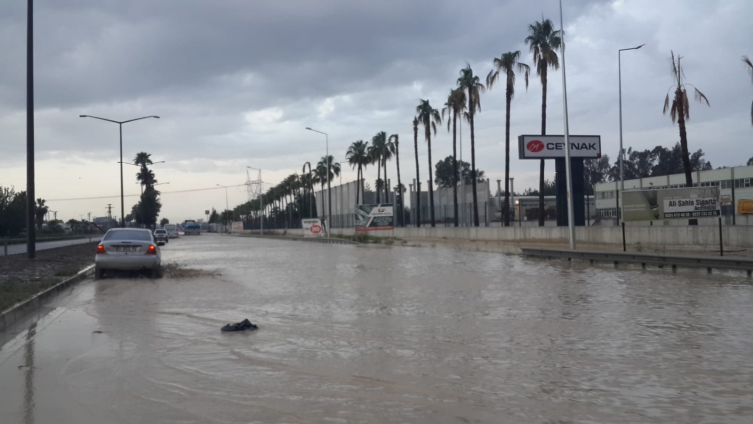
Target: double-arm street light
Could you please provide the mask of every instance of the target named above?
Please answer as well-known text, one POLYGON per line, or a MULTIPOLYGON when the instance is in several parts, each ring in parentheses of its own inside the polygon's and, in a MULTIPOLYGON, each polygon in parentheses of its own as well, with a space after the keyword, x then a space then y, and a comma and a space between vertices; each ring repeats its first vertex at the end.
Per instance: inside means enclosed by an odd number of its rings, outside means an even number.
MULTIPOLYGON (((325 135, 326 149, 327 169, 325 175, 326 175, 328 192, 328 205, 327 212, 325 216, 327 225, 327 229, 328 235, 331 228, 331 195, 330 172, 331 163, 330 157, 328 151, 328 134, 324 132, 313 129, 309 127, 305 129, 311 131, 325 135)), ((322 199, 322 205, 324 205, 324 199, 322 199)))
POLYGON ((121 197, 121 227, 125 228, 124 214, 123 171, 123 162, 122 139, 122 125, 128 123, 144 119, 151 118, 159 119, 159 116, 149 116, 123 121, 117 121, 99 117, 88 115, 80 115, 81 118, 91 118, 109 122, 114 123, 119 125, 120 141, 120 175, 121 197))
POLYGON ((621 52, 631 50, 638 50, 646 44, 642 44, 636 47, 621 49, 618 50, 618 74, 619 96, 619 143, 620 141, 619 150, 619 160, 620 182, 620 187, 617 191, 617 202, 616 206, 620 211, 618 219, 618 223, 622 221, 623 217, 623 208, 621 207, 619 199, 621 190, 624 192, 623 163, 623 159, 624 153, 623 146, 622 111, 621 79, 621 52))

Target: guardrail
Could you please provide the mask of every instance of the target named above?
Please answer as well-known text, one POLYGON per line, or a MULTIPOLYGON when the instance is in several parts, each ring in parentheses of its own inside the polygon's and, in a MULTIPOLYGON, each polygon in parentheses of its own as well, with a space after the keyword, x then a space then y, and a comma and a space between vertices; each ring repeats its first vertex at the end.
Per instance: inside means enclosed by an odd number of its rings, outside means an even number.
POLYGON ((724 257, 705 257, 674 255, 665 255, 641 253, 620 252, 575 251, 563 249, 521 248, 523 255, 548 258, 564 258, 569 260, 576 259, 588 260, 592 263, 596 261, 603 262, 613 262, 616 266, 620 263, 639 263, 644 269, 648 264, 663 267, 670 267, 674 270, 679 266, 693 268, 706 268, 709 273, 714 269, 744 270, 750 278, 753 273, 753 259, 724 257))

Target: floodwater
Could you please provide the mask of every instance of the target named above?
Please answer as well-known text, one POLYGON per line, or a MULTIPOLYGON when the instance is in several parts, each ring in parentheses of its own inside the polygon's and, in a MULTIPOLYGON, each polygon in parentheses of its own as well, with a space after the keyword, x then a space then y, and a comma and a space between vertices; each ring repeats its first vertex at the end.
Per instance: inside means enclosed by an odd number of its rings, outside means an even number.
POLYGON ((172 241, 163 250, 163 261, 180 264, 184 277, 113 279, 84 282, 52 304, 28 324, 0 336, 0 423, 674 423, 751 423, 753 407, 753 287, 744 274, 626 269, 459 250, 445 247, 432 248, 336 245, 205 235, 172 241), (247 318, 262 328, 254 333, 220 333, 221 325, 247 318))

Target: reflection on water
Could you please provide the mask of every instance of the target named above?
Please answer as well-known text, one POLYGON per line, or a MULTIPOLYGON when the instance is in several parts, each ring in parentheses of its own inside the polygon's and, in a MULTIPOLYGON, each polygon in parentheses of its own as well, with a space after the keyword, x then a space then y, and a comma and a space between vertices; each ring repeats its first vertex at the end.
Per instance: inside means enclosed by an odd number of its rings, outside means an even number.
MULTIPOLYGON (((55 374, 58 386, 38 385, 36 400, 37 418, 57 392, 65 391, 68 400, 56 422, 272 422, 455 423, 459 422, 526 423, 747 423, 753 412, 753 309, 753 289, 743 274, 705 276, 690 272, 623 270, 484 253, 469 253, 446 248, 377 248, 203 236, 178 240, 163 251, 163 260, 208 271, 191 278, 137 279, 106 279, 92 284, 92 289, 56 321, 55 332, 67 334, 52 341, 51 326, 28 338, 37 340, 37 376, 55 374), (261 326, 259 332, 223 335, 220 326, 245 318, 261 326)), ((32 369, 24 369, 29 385, 33 380, 32 369)), ((0 377, 6 371, 0 349, 0 377)))
POLYGON ((23 411, 24 411, 23 420, 24 424, 34 424, 34 348, 37 322, 34 322, 27 331, 26 342, 24 349, 25 386, 23 411))

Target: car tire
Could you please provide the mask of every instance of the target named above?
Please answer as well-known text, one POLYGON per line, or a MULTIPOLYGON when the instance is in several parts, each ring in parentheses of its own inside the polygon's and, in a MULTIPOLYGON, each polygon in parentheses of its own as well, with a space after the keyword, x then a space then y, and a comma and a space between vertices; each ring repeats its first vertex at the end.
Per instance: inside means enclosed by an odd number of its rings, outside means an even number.
POLYGON ((99 280, 104 278, 104 270, 99 268, 95 268, 95 271, 94 276, 95 280, 99 280))
POLYGON ((153 268, 151 271, 151 279, 155 279, 159 278, 159 268, 153 268))

